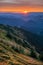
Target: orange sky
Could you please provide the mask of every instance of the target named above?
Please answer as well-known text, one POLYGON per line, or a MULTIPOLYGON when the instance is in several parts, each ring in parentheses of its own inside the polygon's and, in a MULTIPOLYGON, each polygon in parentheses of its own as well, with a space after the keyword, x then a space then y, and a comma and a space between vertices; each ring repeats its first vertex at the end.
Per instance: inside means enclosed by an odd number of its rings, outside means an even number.
POLYGON ((43 12, 43 0, 0 0, 0 12, 22 12, 23 14, 24 11, 31 12, 43 12))
POLYGON ((0 7, 0 12, 25 12, 23 11, 32 12, 43 12, 43 7, 29 7, 23 6, 25 7, 0 7))
POLYGON ((23 6, 20 5, 8 4, 7 3, 5 4, 0 3, 0 12, 19 12, 23 13, 24 11, 31 12, 43 12, 43 6, 27 6, 21 5, 23 6))

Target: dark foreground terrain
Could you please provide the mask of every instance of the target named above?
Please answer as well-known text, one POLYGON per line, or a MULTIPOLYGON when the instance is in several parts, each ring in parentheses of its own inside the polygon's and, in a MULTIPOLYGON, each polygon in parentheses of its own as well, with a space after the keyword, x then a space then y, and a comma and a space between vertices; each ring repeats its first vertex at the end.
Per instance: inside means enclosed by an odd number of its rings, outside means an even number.
POLYGON ((33 45, 31 41, 32 37, 32 33, 26 31, 22 29, 17 27, 13 27, 6 25, 4 25, 0 24, 0 65, 43 65, 43 61, 42 63, 43 59, 43 54, 41 54, 40 49, 38 50, 37 48, 39 47, 36 45, 34 43, 33 45), (29 37, 30 34, 30 39, 29 37), (29 42, 29 40, 30 40, 30 41, 29 42), (35 46, 36 46, 36 47, 35 48, 35 46))

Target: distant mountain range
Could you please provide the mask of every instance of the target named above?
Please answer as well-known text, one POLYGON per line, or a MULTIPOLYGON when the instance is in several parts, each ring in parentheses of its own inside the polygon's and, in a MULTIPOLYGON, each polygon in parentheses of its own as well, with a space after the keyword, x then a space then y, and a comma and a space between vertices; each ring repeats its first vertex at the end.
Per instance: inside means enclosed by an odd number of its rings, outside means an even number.
POLYGON ((34 33, 37 33, 39 35, 43 35, 43 12, 38 12, 40 13, 36 12, 38 13, 29 13, 25 14, 17 13, 0 13, 0 24, 5 24, 13 26, 17 26, 22 28, 28 31, 30 31, 34 33))

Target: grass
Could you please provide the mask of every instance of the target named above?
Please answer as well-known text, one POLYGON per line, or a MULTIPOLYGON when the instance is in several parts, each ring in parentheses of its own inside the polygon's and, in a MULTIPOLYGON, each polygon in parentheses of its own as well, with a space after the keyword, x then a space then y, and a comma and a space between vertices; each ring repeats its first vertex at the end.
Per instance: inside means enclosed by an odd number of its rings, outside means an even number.
MULTIPOLYGON (((11 34, 13 37, 12 38, 14 38, 14 39, 10 39, 9 37, 6 37, 7 31, 6 30, 1 30, 1 32, 0 32, 0 65, 43 65, 43 63, 26 55, 29 55, 30 52, 30 49, 29 48, 28 49, 22 45, 19 45, 22 44, 22 42, 24 43, 22 40, 23 40, 22 38, 19 37, 20 32, 19 31, 17 32, 17 30, 14 31, 13 34, 15 33, 16 35, 13 35, 11 34), (16 38, 16 41, 15 41, 15 38, 16 38), (19 42, 17 43, 17 42, 19 42), (19 34, 18 34, 19 33, 19 34), (14 36, 15 36, 15 37, 14 36), (19 41, 18 41, 19 40, 19 41), (17 41, 17 42, 16 42, 17 41)), ((21 36, 22 36, 22 33, 21 36)), ((12 32, 11 30, 10 30, 12 32)), ((25 45, 26 46, 26 45, 25 45)))
MULTIPOLYGON (((5 65, 27 65, 25 64, 30 65, 40 65, 38 64, 43 65, 41 62, 37 61, 36 60, 31 58, 31 57, 26 56, 20 53, 19 53, 12 49, 11 45, 6 44, 4 43, 0 43, 0 63, 3 62, 7 64, 5 65), (31 62, 32 61, 34 62, 31 62)), ((2 65, 3 65, 3 64, 2 63, 2 65)))
POLYGON ((0 58, 0 62, 3 62, 4 60, 1 56, 0 58))

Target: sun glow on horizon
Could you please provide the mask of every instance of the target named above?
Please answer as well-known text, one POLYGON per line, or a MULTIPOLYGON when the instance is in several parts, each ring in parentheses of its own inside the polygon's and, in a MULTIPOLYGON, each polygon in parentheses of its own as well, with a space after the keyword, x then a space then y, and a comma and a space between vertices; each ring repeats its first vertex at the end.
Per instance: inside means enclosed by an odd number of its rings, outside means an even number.
POLYGON ((24 13, 27 14, 29 12, 25 10, 24 13))

